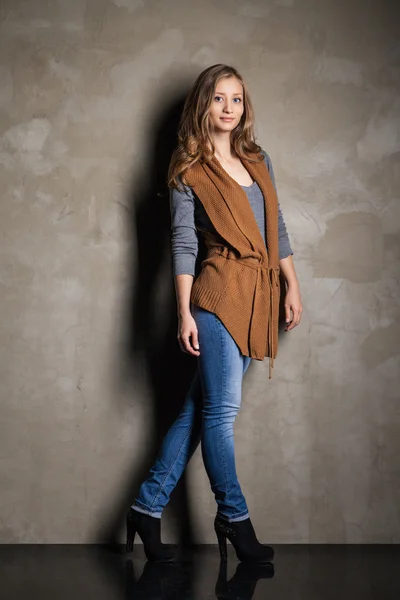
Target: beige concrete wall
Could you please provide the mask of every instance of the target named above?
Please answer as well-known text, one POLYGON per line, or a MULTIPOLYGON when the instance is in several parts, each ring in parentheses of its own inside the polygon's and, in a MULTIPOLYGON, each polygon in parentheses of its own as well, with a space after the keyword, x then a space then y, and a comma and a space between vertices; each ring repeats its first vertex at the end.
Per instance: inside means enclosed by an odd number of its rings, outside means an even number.
MULTIPOLYGON (((256 111, 258 140, 271 156, 303 294, 304 314, 300 328, 282 336, 273 379, 268 381, 268 361, 254 363, 245 380, 243 406, 236 425, 238 472, 259 537, 268 542, 399 542, 400 441, 399 430, 399 231, 400 131, 398 18, 394 2, 379 0, 255 0, 237 1, 41 0, 1 1, 0 18, 1 319, 0 542, 85 542, 123 537, 123 514, 163 427, 173 415, 180 396, 172 393, 183 380, 175 358, 190 366, 176 349, 173 298, 165 200, 155 194, 154 165, 169 109, 203 68, 218 61, 235 65, 249 83, 256 111), (135 306, 143 300, 150 311, 143 320, 135 318, 135 306), (150 273, 146 286, 139 263, 150 273)), ((187 473, 187 496, 197 542, 215 542, 212 524, 215 507, 198 449, 187 473)), ((165 541, 178 539, 180 507, 171 502, 162 521, 165 541)))

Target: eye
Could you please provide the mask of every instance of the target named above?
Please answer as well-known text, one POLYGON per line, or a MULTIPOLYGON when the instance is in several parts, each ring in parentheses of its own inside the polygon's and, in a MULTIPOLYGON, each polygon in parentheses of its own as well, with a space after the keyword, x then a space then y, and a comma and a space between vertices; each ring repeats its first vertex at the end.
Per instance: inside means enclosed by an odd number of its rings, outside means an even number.
POLYGON ((234 99, 238 101, 239 104, 241 102, 241 98, 236 98, 234 99))
POLYGON ((215 95, 214 100, 222 99, 222 97, 220 96, 216 96, 215 95))

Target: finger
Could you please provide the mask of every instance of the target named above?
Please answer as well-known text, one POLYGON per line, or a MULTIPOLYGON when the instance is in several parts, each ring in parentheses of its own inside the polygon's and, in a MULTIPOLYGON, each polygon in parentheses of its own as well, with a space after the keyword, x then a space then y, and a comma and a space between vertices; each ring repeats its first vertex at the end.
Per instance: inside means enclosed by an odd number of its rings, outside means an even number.
POLYGON ((285 320, 287 326, 290 322, 291 318, 290 305, 286 305, 285 308, 285 320))
POLYGON ((189 335, 184 335, 186 336, 182 336, 182 339, 185 351, 190 354, 197 356, 199 355, 199 352, 193 349, 189 339, 189 335))
POLYGON ((183 352, 187 353, 187 350, 185 342, 185 336, 181 333, 179 333, 178 336, 178 341, 180 348, 183 352))
POLYGON ((297 311, 296 325, 298 325, 300 323, 302 315, 302 308, 299 308, 297 311))
POLYGON ((300 310, 297 316, 296 325, 296 326, 299 325, 299 324, 301 320, 301 312, 300 310))
POLYGON ((181 335, 181 339, 183 347, 186 352, 189 352, 190 350, 189 336, 185 334, 183 335, 181 335))
MULTIPOLYGON (((192 347, 197 351, 199 350, 198 333, 197 329, 195 330, 193 330, 192 333, 191 337, 192 347)), ((199 355, 199 352, 198 353, 199 355)))
POLYGON ((299 311, 297 310, 293 310, 293 318, 292 322, 288 328, 289 329, 291 330, 292 329, 298 325, 300 319, 299 316, 299 311))
POLYGON ((181 351, 186 353, 186 351, 180 338, 178 338, 178 343, 181 351))
POLYGON ((292 308, 293 316, 293 317, 290 323, 290 324, 287 325, 286 330, 289 331, 293 329, 295 327, 296 323, 296 317, 295 313, 292 308))

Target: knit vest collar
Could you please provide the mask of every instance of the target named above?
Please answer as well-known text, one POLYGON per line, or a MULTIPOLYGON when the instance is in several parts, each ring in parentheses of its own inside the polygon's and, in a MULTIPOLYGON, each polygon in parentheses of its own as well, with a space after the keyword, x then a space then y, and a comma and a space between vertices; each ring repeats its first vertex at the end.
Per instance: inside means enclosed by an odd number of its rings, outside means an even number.
MULTIPOLYGON (((241 186, 225 170, 214 155, 209 163, 197 163, 189 172, 188 180, 204 206, 208 215, 216 230, 230 245, 238 250, 241 255, 251 252, 261 256, 262 263, 266 266, 277 268, 279 261, 278 236, 278 198, 267 167, 264 160, 260 162, 252 162, 246 158, 240 160, 243 165, 260 188, 263 195, 266 219, 266 232, 267 248, 262 236, 246 193, 241 186)), ((256 154, 250 157, 255 158, 256 154)))

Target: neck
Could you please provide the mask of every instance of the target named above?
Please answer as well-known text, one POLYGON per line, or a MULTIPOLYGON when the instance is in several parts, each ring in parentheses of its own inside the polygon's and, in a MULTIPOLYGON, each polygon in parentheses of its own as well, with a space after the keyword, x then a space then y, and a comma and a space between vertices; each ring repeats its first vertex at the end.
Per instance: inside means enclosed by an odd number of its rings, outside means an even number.
POLYGON ((223 160, 229 161, 233 156, 231 143, 230 136, 230 132, 220 132, 214 131, 211 136, 215 149, 214 153, 215 157, 219 160, 223 160))

